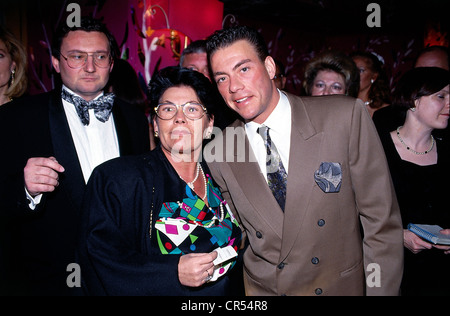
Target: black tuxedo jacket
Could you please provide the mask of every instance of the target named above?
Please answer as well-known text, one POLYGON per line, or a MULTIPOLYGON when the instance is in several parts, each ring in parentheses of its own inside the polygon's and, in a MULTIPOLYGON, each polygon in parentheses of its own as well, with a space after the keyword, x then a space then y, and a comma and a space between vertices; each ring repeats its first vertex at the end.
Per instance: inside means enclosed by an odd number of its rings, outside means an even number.
MULTIPOLYGON (((80 220, 80 210, 85 189, 85 184, 75 147, 60 96, 60 89, 52 92, 30 97, 7 104, 0 108, 0 147, 2 152, 0 156, 0 220, 2 224, 3 243, 0 254, 11 260, 2 260, 9 284, 3 291, 9 294, 71 295, 77 290, 67 286, 67 278, 76 277, 67 268, 70 263, 77 263, 74 256, 80 220), (23 170, 29 158, 54 156, 65 169, 59 176, 59 185, 54 192, 44 194, 42 201, 33 212, 29 208, 24 189, 24 177, 23 170)), ((121 156, 144 153, 149 150, 149 135, 148 122, 143 112, 116 98, 113 108, 113 117, 116 128, 121 156)))

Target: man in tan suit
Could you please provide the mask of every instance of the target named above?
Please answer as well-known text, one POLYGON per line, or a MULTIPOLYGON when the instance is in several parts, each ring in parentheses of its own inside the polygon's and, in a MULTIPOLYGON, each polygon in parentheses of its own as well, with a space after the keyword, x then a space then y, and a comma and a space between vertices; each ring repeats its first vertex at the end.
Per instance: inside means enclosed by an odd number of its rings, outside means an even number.
POLYGON ((247 295, 398 295, 403 267, 403 238, 400 214, 383 149, 371 120, 361 101, 344 96, 335 96, 302 98, 279 91, 272 80, 275 74, 275 65, 260 34, 246 26, 217 31, 208 40, 207 49, 213 77, 226 103, 242 117, 243 121, 236 121, 206 147, 204 157, 208 162, 213 176, 231 207, 235 211, 245 230, 250 245, 244 255, 244 278, 247 295), (277 161, 277 180, 272 179, 273 165, 267 156, 277 161), (260 127, 268 127, 270 140, 264 139, 260 127), (282 183, 288 174, 286 189, 282 183), (272 156, 276 151, 278 159, 272 156), (271 191, 273 184, 277 189, 271 191))

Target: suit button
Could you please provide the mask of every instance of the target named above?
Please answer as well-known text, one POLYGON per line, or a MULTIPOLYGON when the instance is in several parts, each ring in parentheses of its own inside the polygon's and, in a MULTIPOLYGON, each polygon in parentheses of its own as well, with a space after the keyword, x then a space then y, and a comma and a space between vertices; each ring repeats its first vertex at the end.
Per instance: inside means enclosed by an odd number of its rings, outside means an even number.
POLYGON ((321 288, 317 288, 316 290, 315 288, 315 293, 316 295, 320 295, 323 294, 323 290, 321 288))
POLYGON ((261 232, 257 231, 256 233, 256 237, 259 239, 261 239, 263 236, 261 232))
POLYGON ((323 227, 325 224, 325 220, 321 219, 320 219, 317 224, 318 224, 319 227, 323 227))
POLYGON ((311 259, 312 264, 317 265, 319 263, 319 259, 316 257, 315 257, 311 259))
POLYGON ((283 263, 281 263, 277 266, 279 270, 280 268, 280 270, 284 269, 285 265, 285 263, 281 262, 283 263))

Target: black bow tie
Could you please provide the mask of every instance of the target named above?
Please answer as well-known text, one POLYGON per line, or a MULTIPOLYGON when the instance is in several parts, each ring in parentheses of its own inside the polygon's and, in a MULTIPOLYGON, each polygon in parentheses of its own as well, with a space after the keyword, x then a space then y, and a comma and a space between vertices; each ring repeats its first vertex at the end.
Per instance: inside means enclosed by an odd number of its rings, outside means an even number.
POLYGON ((66 90, 62 88, 62 99, 74 105, 77 113, 83 125, 89 125, 90 120, 89 115, 89 109, 94 109, 94 113, 96 118, 103 123, 107 121, 110 117, 114 101, 115 95, 112 93, 105 94, 95 100, 87 101, 81 98, 70 93, 66 90))

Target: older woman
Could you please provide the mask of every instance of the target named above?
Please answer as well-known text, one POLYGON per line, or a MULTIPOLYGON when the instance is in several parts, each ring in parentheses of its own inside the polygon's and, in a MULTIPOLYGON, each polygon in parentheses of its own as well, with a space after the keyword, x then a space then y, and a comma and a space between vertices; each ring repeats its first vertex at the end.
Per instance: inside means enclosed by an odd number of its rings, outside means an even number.
POLYGON ((311 60, 306 66, 305 73, 304 88, 307 95, 315 96, 337 94, 344 94, 357 98, 359 89, 359 73, 357 68, 351 58, 341 52, 333 51, 326 51, 311 60))
POLYGON ((155 109, 154 125, 155 133, 160 140, 160 145, 153 151, 142 156, 116 159, 97 168, 91 177, 85 202, 85 225, 81 234, 80 253, 83 287, 88 295, 231 295, 229 271, 235 263, 234 253, 240 250, 241 230, 216 186, 205 163, 200 161, 203 140, 211 135, 213 124, 213 115, 216 93, 208 79, 198 72, 178 67, 167 67, 155 76, 150 83, 151 104, 155 109), (217 262, 218 256, 228 258, 223 262, 217 262))
POLYGON ((384 146, 401 211, 404 228, 405 265, 402 289, 403 295, 450 295, 449 285, 450 281, 450 246, 434 245, 423 240, 413 233, 406 229, 409 223, 438 225, 445 229, 443 233, 450 234, 450 214, 448 204, 448 180, 450 176, 450 156, 448 144, 441 140, 432 136, 433 130, 446 128, 448 124, 450 107, 449 102, 449 72, 439 68, 428 67, 412 69, 401 78, 396 89, 393 106, 401 108, 406 115, 404 123, 392 132, 380 132, 380 137, 384 146))
POLYGON ((26 75, 27 63, 27 58, 25 50, 22 45, 14 36, 14 35, 4 28, 0 26, 0 105, 4 104, 15 98, 22 96, 25 92, 27 88, 27 79, 26 75))

